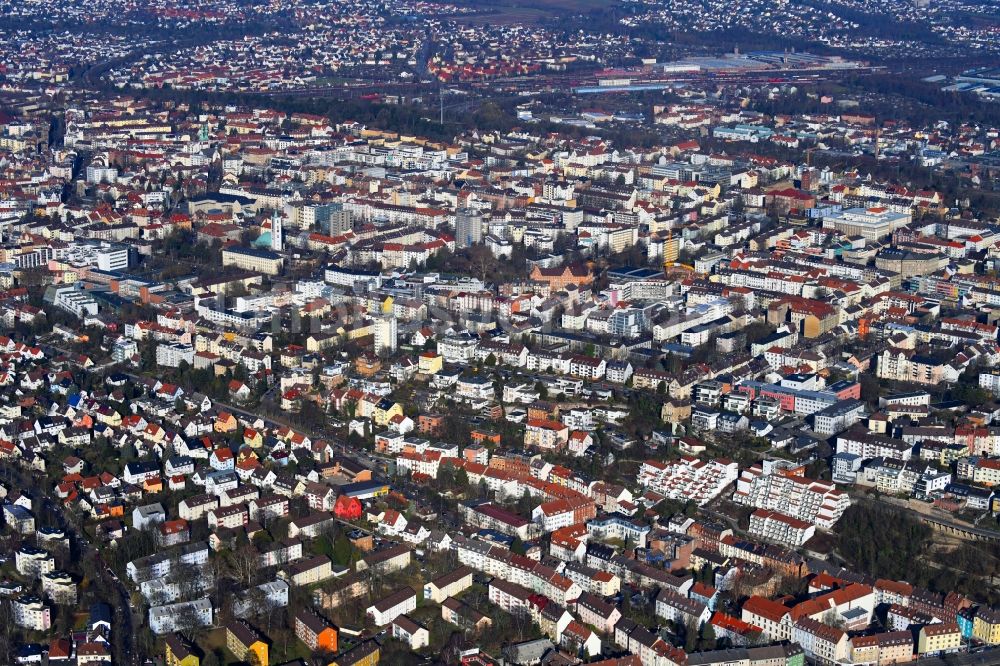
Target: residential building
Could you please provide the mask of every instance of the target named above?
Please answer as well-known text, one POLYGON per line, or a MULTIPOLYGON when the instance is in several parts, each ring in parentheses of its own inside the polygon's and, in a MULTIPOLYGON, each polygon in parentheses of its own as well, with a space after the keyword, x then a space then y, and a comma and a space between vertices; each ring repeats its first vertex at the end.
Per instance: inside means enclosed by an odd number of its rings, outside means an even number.
POLYGON ((164 640, 164 660, 166 666, 200 666, 201 661, 199 654, 191 644, 178 634, 174 633, 166 636, 164 640))
POLYGON ((846 661, 850 654, 848 637, 845 631, 808 617, 802 617, 792 627, 791 640, 801 646, 807 656, 820 664, 838 664, 846 661))
POLYGON ((158 635, 179 631, 189 630, 193 628, 209 626, 213 623, 213 606, 208 598, 199 599, 160 606, 154 606, 149 609, 149 626, 151 631, 158 635))
POLYGON ((299 609, 294 615, 294 628, 296 636, 313 652, 324 652, 333 653, 337 652, 338 636, 336 628, 319 615, 308 609, 299 609))
POLYGON ((369 618, 379 627, 388 625, 400 615, 411 612, 416 609, 417 595, 413 588, 405 587, 369 606, 366 611, 369 618))
POLYGON ((392 622, 391 628, 393 637, 407 644, 411 650, 419 650, 429 645, 429 633, 427 629, 408 616, 403 614, 396 617, 392 622))
POLYGON ((232 620, 224 624, 226 639, 226 647, 238 660, 247 661, 253 652, 257 662, 261 666, 269 666, 269 646, 263 636, 255 629, 243 621, 239 620, 232 620))
POLYGON ((458 568, 425 584, 423 591, 423 598, 431 600, 437 603, 442 603, 446 598, 456 596, 473 585, 473 570, 466 566, 459 566, 458 568))
POLYGON ((14 624, 20 627, 40 632, 47 631, 51 628, 51 610, 37 596, 24 595, 10 601, 12 610, 14 624))

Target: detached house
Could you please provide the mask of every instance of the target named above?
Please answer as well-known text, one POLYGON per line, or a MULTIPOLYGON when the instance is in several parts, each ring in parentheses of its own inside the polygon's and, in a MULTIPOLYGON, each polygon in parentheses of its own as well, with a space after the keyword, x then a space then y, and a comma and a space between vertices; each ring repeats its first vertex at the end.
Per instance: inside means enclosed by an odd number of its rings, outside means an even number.
POLYGON ((235 469, 235 459, 232 450, 227 447, 223 447, 213 450, 209 457, 209 463, 212 469, 219 471, 226 471, 235 469))

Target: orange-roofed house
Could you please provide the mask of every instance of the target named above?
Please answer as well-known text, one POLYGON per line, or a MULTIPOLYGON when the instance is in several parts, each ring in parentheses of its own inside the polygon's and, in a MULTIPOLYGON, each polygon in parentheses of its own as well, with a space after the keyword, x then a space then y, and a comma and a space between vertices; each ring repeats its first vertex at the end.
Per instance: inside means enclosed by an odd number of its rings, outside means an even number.
POLYGON ((209 457, 209 465, 215 470, 233 470, 235 467, 235 459, 232 450, 224 446, 213 450, 209 457))
POLYGON ((251 428, 244 428, 243 439, 245 445, 254 448, 259 448, 263 443, 263 436, 258 430, 251 428))
POLYGON ((563 631, 560 637, 560 645, 569 650, 574 654, 580 653, 584 653, 591 658, 601 652, 601 641, 598 635, 584 625, 577 621, 573 620, 566 627, 563 631))
POLYGON ((234 431, 238 426, 238 421, 234 415, 228 412, 223 411, 218 414, 214 424, 214 428, 215 432, 226 433, 234 431))
POLYGON ((569 439, 569 428, 561 422, 552 420, 532 419, 527 421, 524 439, 524 447, 535 447, 546 450, 564 449, 569 439))
POLYGON ((163 491, 163 482, 161 476, 149 477, 143 481, 143 490, 147 493, 158 493, 163 491))

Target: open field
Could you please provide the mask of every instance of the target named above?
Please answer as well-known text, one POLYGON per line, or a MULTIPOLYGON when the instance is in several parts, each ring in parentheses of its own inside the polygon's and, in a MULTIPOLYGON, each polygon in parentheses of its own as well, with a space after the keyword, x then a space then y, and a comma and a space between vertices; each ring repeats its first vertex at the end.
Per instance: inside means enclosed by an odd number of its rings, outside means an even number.
MULTIPOLYGON (((586 13, 615 5, 614 0, 500 0, 496 2, 491 2, 488 7, 489 13, 466 17, 454 17, 461 23, 472 24, 511 25, 515 24, 536 23, 545 19, 558 17, 563 15, 586 13)), ((464 4, 480 6, 479 2, 468 2, 464 4)))

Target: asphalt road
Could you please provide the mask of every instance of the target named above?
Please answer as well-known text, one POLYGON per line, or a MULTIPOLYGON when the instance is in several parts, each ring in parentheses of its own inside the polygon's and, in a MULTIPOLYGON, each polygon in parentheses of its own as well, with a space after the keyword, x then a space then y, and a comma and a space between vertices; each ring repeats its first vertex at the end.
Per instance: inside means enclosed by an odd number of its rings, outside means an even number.
POLYGON ((106 600, 112 608, 113 618, 111 641, 114 664, 139 664, 139 656, 135 648, 133 626, 134 622, 129 594, 122 582, 110 572, 94 545, 81 533, 77 530, 76 524, 71 517, 67 515, 65 507, 59 501, 54 501, 46 494, 43 498, 43 504, 58 517, 59 527, 66 532, 70 539, 71 546, 78 562, 90 556, 97 558, 96 570, 103 588, 114 593, 106 596, 106 600))

